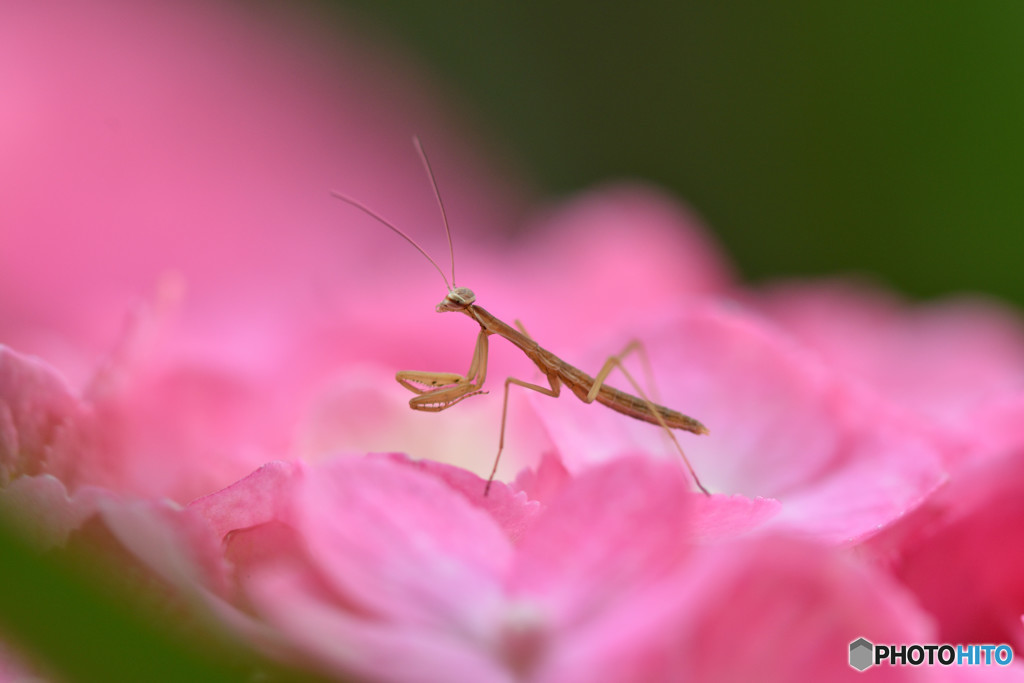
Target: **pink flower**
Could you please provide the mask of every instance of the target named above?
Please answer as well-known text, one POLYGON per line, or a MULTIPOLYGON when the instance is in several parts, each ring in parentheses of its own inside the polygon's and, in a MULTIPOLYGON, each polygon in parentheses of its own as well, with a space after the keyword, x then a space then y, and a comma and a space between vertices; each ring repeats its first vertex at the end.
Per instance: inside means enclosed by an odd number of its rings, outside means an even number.
MULTIPOLYGON (((783 506, 773 524, 797 529, 834 542, 850 541, 871 533, 913 507, 943 480, 942 457, 951 444, 892 409, 873 400, 845 376, 820 363, 782 331, 765 320, 735 307, 709 303, 685 307, 632 331, 646 341, 652 366, 658 370, 657 390, 662 403, 699 417, 711 430, 710 436, 680 438, 685 450, 704 484, 713 491, 779 499, 783 506)), ((532 400, 568 465, 573 472, 588 463, 639 450, 677 460, 679 456, 656 427, 629 420, 593 416, 594 406, 539 397, 532 400)), ((583 356, 582 367, 599 367, 608 348, 621 348, 627 339, 623 337, 583 356)))
POLYGON ((1018 653, 1024 646, 1024 585, 1020 580, 1024 567, 1024 553, 1019 542, 1020 532, 1024 525, 1024 462, 1020 449, 967 465, 922 506, 867 543, 864 548, 867 554, 875 557, 915 594, 918 601, 937 621, 941 637, 945 642, 988 643, 1010 643, 1018 653))
POLYGON ((771 288, 757 299, 759 305, 824 361, 851 377, 871 394, 873 401, 884 404, 970 443, 981 435, 976 428, 978 418, 993 404, 1019 396, 1024 365, 1024 327, 1018 314, 997 303, 977 297, 963 296, 923 305, 911 305, 884 291, 858 283, 837 281, 813 283, 791 283, 771 288))
MULTIPOLYGON (((364 48, 326 48, 324 38, 286 17, 242 15, 231 5, 105 1, 83 6, 19 8, 0 25, 0 63, 26 64, 22 72, 0 71, 0 185, 8 188, 0 281, 0 509, 20 519, 42 549, 88 542, 123 560, 125 550, 164 584, 272 657, 314 664, 326 673, 377 680, 785 680, 849 675, 844 648, 858 636, 889 643, 992 638, 1020 643, 1019 556, 1001 539, 1016 533, 1024 340, 1018 320, 1005 311, 968 304, 910 307, 882 295, 812 283, 753 293, 736 284, 727 261, 693 215, 654 189, 609 185, 525 218, 515 241, 502 236, 523 202, 470 152, 478 141, 443 122, 418 73, 364 48), (411 412, 395 370, 465 371, 477 329, 471 321, 432 310, 445 292, 427 262, 383 227, 326 194, 331 187, 357 197, 414 235, 447 271, 447 246, 427 180, 407 140, 418 131, 431 152, 455 234, 457 283, 475 289, 480 305, 510 322, 518 317, 540 343, 591 374, 635 337, 645 342, 655 374, 651 384, 633 358, 626 364, 656 400, 706 422, 711 436, 680 439, 711 497, 696 494, 660 430, 565 394, 558 400, 513 389, 501 481, 534 464, 484 498, 482 479, 497 448, 503 379, 537 380, 537 370, 516 349, 494 338, 488 366, 490 392, 439 416, 411 412), (941 574, 949 566, 973 583, 960 600, 943 597, 959 584, 941 574), (394 450, 455 465, 364 453, 394 450)), ((615 373, 609 383, 633 390, 615 373)))
MULTIPOLYGON (((558 680, 713 680, 823 678, 846 673, 845 647, 859 635, 883 642, 931 638, 927 621, 893 583, 827 549, 780 535, 701 546, 696 541, 694 498, 679 468, 640 457, 615 460, 561 484, 544 507, 509 488, 498 486, 490 499, 480 496, 482 481, 476 477, 467 491, 460 471, 392 458, 341 458, 299 471, 266 470, 189 507, 211 519, 231 559, 242 603, 281 632, 299 661, 314 661, 327 671, 368 680, 558 680)), ((540 479, 559 475, 549 469, 536 473, 540 479)))
POLYGON ((40 356, 61 375, 81 419, 74 485, 95 484, 144 496, 166 496, 182 502, 226 486, 270 459, 293 456, 308 406, 353 364, 412 362, 445 342, 435 335, 411 346, 402 341, 409 309, 402 303, 432 272, 385 230, 327 195, 332 186, 360 197, 412 231, 429 215, 431 228, 416 237, 440 256, 444 239, 430 186, 409 141, 414 131, 428 141, 462 246, 494 239, 473 226, 494 226, 517 203, 469 151, 473 134, 440 120, 440 105, 425 93, 426 76, 364 45, 328 39, 296 19, 268 8, 264 16, 219 3, 156 3, 142 7, 120 0, 28 6, 7 13, 0 29, 0 61, 20 67, 1 71, 0 182, 5 188, 4 247, 0 252, 0 341, 20 353, 40 356), (364 75, 370 61, 389 76, 386 82, 364 75))
POLYGON ((7 485, 22 476, 46 473, 64 476, 71 464, 67 462, 62 446, 69 438, 68 433, 78 416, 79 406, 61 377, 43 362, 22 356, 0 345, 0 433, 0 483, 7 485))

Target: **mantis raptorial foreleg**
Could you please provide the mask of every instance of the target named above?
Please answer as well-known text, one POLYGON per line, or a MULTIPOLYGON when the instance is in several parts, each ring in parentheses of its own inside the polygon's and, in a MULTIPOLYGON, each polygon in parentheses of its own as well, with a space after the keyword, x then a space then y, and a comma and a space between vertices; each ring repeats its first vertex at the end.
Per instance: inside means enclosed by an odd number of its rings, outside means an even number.
POLYGON ((472 361, 466 375, 453 373, 415 371, 401 371, 396 374, 396 380, 404 387, 417 394, 409 403, 412 409, 429 412, 439 412, 471 396, 484 393, 481 388, 486 378, 488 351, 488 331, 481 329, 477 339, 472 361))
POLYGON ((618 354, 608 358, 596 376, 593 384, 583 402, 590 404, 595 401, 604 382, 613 369, 619 369, 630 383, 640 399, 646 404, 652 415, 668 436, 677 450, 698 487, 706 494, 711 495, 700 482, 693 467, 684 452, 675 435, 665 422, 656 406, 648 397, 638 383, 623 365, 622 360, 631 353, 638 352, 641 356, 646 370, 650 372, 650 367, 646 352, 639 340, 633 340, 618 354))

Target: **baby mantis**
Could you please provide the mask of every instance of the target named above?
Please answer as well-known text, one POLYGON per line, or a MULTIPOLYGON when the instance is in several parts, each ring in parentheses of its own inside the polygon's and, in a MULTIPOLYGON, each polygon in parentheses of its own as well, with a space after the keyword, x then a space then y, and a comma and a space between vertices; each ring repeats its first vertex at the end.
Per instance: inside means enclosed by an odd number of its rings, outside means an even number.
POLYGON ((455 286, 454 252, 450 229, 443 203, 430 163, 418 137, 412 140, 433 186, 448 239, 451 263, 451 283, 438 265, 411 237, 360 202, 336 191, 330 192, 333 196, 364 212, 393 231, 417 249, 439 272, 447 288, 447 295, 436 307, 436 312, 460 312, 474 320, 480 327, 472 360, 466 374, 417 371, 398 371, 395 379, 404 387, 416 394, 409 403, 414 410, 439 412, 483 391, 487 368, 489 337, 496 334, 519 348, 547 378, 548 388, 511 377, 506 378, 498 452, 484 490, 486 497, 494 479, 503 449, 510 386, 514 384, 553 397, 558 397, 563 384, 585 403, 598 402, 620 413, 661 427, 669 436, 698 488, 706 495, 711 495, 702 484, 671 429, 682 429, 699 435, 708 433, 707 428, 695 419, 651 401, 621 362, 629 353, 640 352, 645 363, 649 366, 639 340, 633 340, 618 354, 609 357, 595 377, 590 376, 542 347, 531 338, 517 319, 513 328, 475 303, 475 294, 469 288, 455 286), (606 377, 617 367, 639 395, 635 396, 605 384, 606 377))

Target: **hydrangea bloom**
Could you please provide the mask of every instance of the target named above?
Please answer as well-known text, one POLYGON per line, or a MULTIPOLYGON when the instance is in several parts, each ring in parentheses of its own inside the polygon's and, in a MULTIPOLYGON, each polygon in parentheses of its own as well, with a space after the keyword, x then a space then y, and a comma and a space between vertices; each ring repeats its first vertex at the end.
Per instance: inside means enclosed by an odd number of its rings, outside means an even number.
MULTIPOLYGON (((230 8, 178 4, 143 8, 113 0, 81 10, 22 9, 0 27, 0 55, 36 69, 7 87, 1 184, 12 189, 0 285, 0 509, 18 520, 42 549, 93 542, 120 560, 131 557, 191 608, 275 658, 334 675, 372 680, 787 680, 855 675, 845 661, 848 642, 1021 642, 1020 555, 1012 541, 1020 524, 1024 335, 1013 313, 975 302, 914 307, 861 287, 805 282, 754 292, 743 286, 695 218, 656 190, 634 185, 607 186, 540 211, 514 243, 476 226, 497 225, 516 195, 452 140, 424 94, 379 85, 385 65, 371 78, 294 55, 307 33, 240 21, 230 8), (633 337, 643 339, 655 371, 652 394, 709 425, 711 436, 681 440, 712 497, 696 494, 660 430, 594 405, 513 391, 506 467, 490 496, 481 493, 496 445, 501 396, 473 399, 442 415, 412 413, 393 377, 395 369, 465 370, 476 330, 463 318, 432 313, 443 292, 420 257, 364 217, 328 199, 327 185, 339 185, 416 233, 432 254, 446 253, 431 194, 406 139, 415 127, 430 142, 456 232, 459 284, 473 287, 481 304, 505 319, 521 318, 533 336, 573 364, 592 372, 633 337), (66 53, 39 49, 58 30, 66 53), (418 459, 366 453, 399 449, 418 459)), ((509 375, 530 380, 535 370, 508 346, 494 341, 489 370, 491 389, 509 375)), ((1020 675, 1017 665, 1001 671, 882 668, 873 673, 894 679, 1020 675)), ((334 61, 354 64, 363 54, 350 47, 334 61)))
POLYGON ((213 521, 233 568, 233 577, 252 613, 277 627, 301 660, 311 658, 327 669, 373 680, 672 680, 689 675, 712 681, 758 676, 766 652, 793 640, 801 643, 792 663, 774 673, 782 681, 807 667, 821 675, 842 674, 846 666, 826 645, 851 630, 890 640, 928 638, 928 621, 892 582, 829 549, 781 535, 701 545, 711 528, 721 540, 724 520, 701 518, 682 472, 674 464, 636 455, 619 459, 567 480, 551 462, 529 478, 529 489, 548 488, 547 504, 529 498, 519 485, 495 487, 492 497, 480 497, 481 479, 452 468, 390 457, 336 459, 314 468, 270 466, 230 488, 189 505, 213 521), (758 643, 739 658, 727 656, 729 639, 758 643), (755 604, 758 617, 750 622, 740 615, 755 604))

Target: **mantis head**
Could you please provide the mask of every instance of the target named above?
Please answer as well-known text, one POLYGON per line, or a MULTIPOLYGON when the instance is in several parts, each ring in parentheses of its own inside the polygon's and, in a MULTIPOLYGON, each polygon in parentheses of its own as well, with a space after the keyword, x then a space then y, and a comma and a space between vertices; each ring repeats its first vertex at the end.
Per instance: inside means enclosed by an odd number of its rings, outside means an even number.
POLYGON ((447 312, 463 310, 475 302, 475 295, 473 291, 464 287, 457 287, 450 290, 446 296, 436 307, 436 312, 447 312))

